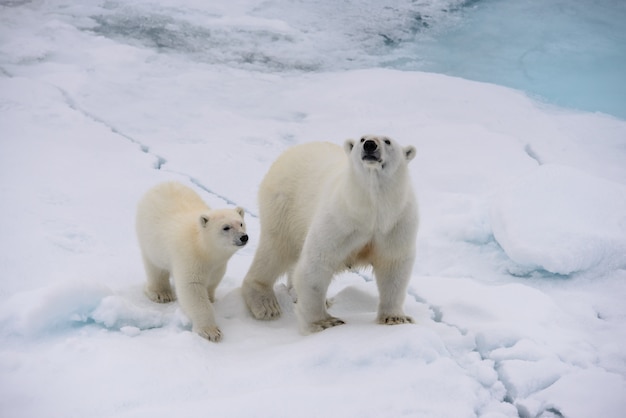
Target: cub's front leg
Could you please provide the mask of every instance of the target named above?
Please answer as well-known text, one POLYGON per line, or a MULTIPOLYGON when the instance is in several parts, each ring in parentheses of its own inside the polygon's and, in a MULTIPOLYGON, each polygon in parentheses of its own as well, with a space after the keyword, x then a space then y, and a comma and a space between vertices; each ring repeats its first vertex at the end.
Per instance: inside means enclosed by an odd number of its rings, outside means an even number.
POLYGON ((176 285, 178 299, 182 310, 191 320, 192 324, 192 330, 202 337, 214 342, 220 341, 222 337, 221 331, 217 325, 215 319, 214 309, 210 300, 206 284, 192 279, 186 281, 177 279, 176 285))

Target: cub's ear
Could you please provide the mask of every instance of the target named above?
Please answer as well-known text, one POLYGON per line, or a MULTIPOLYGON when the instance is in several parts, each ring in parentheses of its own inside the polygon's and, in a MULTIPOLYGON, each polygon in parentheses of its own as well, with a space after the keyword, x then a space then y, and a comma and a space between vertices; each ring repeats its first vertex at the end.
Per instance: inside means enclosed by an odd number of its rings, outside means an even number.
POLYGON ((416 155, 416 148, 413 146, 408 146, 402 149, 406 160, 407 162, 412 160, 416 155))
POLYGON ((202 228, 206 228, 207 225, 209 221, 209 216, 205 214, 201 214, 199 218, 199 223, 202 228))
POLYGON ((235 209, 239 215, 243 218, 244 218, 245 212, 245 210, 241 207, 236 207, 235 209))
POLYGON ((346 153, 346 154, 350 154, 354 146, 355 142, 354 140, 350 139, 349 139, 344 142, 344 149, 346 153))

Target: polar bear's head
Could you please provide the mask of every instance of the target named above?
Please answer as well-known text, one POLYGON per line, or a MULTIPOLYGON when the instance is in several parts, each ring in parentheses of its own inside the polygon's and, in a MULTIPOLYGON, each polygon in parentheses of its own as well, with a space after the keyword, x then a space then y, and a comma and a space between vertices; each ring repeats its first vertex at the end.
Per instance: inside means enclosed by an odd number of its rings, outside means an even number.
POLYGON ((366 135, 357 141, 350 139, 345 142, 344 148, 349 157, 354 165, 370 169, 379 170, 392 174, 402 165, 413 159, 416 153, 415 147, 411 146, 401 147, 397 142, 390 138, 384 136, 366 135))
POLYGON ((229 249, 236 249, 245 245, 248 241, 248 237, 244 220, 244 209, 240 207, 233 209, 220 209, 212 210, 200 215, 199 221, 204 241, 207 247, 229 249))

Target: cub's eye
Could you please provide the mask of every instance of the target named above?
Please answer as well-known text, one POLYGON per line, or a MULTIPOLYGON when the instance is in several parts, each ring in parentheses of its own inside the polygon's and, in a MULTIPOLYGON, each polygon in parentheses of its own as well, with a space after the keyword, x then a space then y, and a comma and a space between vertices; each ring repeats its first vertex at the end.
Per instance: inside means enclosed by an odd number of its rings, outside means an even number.
POLYGON ((243 223, 240 223, 240 227, 244 228, 243 227, 243 223))
POLYGON ((231 227, 227 225, 222 228, 224 232, 225 231, 229 231, 231 228, 231 227))
POLYGON ((386 145, 391 145, 391 141, 389 139, 385 139, 385 141, 384 141, 386 145))
POLYGON ((363 143, 365 142, 365 137, 361 138, 360 142, 363 143))

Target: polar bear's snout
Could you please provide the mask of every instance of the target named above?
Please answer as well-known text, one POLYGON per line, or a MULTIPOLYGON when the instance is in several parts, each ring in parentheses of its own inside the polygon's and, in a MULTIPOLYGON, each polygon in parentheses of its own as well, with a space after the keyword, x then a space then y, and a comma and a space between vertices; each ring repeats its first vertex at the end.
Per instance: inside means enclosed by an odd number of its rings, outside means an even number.
POLYGON ((375 151, 378 147, 378 146, 375 140, 369 139, 365 141, 363 147, 366 152, 371 152, 375 151))
POLYGON ((363 138, 361 142, 362 142, 362 160, 366 161, 381 162, 381 154, 379 146, 376 140, 372 139, 367 139, 363 138))
POLYGON ((243 235, 239 236, 235 243, 238 246, 245 246, 248 241, 249 238, 247 234, 241 234, 243 235))

